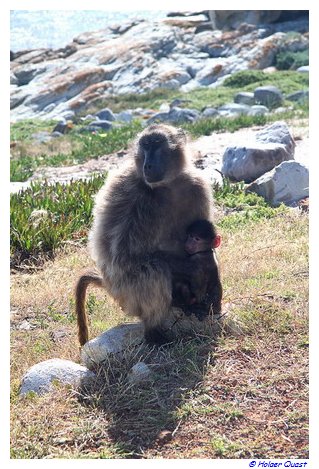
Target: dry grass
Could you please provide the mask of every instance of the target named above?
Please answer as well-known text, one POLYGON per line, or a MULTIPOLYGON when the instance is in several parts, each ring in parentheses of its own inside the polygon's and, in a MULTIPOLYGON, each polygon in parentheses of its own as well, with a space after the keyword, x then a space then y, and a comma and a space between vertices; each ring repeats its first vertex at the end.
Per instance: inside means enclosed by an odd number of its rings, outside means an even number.
MULTIPOLYGON (((12 309, 16 311, 13 319, 11 363, 12 369, 11 445, 13 458, 79 458, 83 457, 100 458, 306 458, 308 454, 308 399, 307 395, 308 355, 308 217, 290 211, 275 218, 254 223, 232 233, 222 232, 224 241, 220 252, 225 293, 226 327, 217 338, 202 337, 184 338, 171 347, 157 350, 144 346, 128 351, 121 360, 114 357, 111 362, 98 370, 99 378, 90 388, 76 392, 60 386, 50 395, 22 398, 18 396, 19 383, 25 371, 33 364, 52 357, 68 358, 78 362, 78 352, 72 296, 73 286, 76 276, 89 262, 84 250, 75 250, 62 254, 34 274, 16 274, 12 276, 12 309), (134 386, 127 381, 127 372, 139 359, 147 362, 153 371, 152 380, 140 386, 134 386), (33 329, 27 330, 19 329, 25 320, 33 329)), ((123 321, 123 315, 100 291, 92 289, 89 300, 92 335, 123 321)))

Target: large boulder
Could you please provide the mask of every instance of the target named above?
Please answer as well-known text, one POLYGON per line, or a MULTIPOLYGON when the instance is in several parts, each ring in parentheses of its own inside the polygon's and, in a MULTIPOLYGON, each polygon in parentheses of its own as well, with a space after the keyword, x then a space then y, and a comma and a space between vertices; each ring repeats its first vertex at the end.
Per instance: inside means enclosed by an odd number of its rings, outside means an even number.
POLYGON ((281 105, 283 101, 283 97, 281 92, 277 87, 273 86, 261 86, 257 88, 256 88, 254 92, 254 98, 256 103, 259 104, 266 106, 269 108, 272 108, 277 107, 281 105))
POLYGON ((264 197, 266 201, 273 205, 279 205, 282 203, 289 205, 304 198, 309 196, 309 169, 304 165, 295 161, 285 161, 270 171, 263 175, 247 187, 247 191, 256 193, 264 197))
POLYGON ((267 126, 255 134, 255 141, 247 142, 246 146, 239 146, 227 147, 223 156, 222 169, 222 173, 231 180, 236 181, 244 181, 248 183, 253 181, 259 177, 284 161, 291 160, 294 158, 295 143, 287 125, 283 122, 278 121, 271 125, 267 126))
POLYGON ((58 359, 49 359, 32 366, 23 377, 21 385, 20 394, 24 395, 31 391, 41 395, 54 389, 54 382, 57 381, 63 384, 68 384, 78 388, 84 381, 88 381, 96 377, 95 373, 94 373, 83 366, 68 360, 58 359))

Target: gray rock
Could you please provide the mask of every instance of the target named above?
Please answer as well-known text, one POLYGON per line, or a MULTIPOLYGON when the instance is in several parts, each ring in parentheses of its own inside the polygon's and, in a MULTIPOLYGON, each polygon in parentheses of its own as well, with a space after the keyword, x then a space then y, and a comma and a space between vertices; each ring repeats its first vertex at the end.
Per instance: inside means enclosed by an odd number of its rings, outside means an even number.
POLYGON ((102 121, 115 121, 116 119, 115 115, 113 113, 110 109, 106 108, 105 108, 96 113, 95 116, 99 118, 102 121))
POLYGON ((199 119, 200 115, 199 111, 193 109, 183 108, 174 107, 168 112, 157 113, 147 120, 147 124, 150 124, 154 122, 163 122, 178 123, 193 122, 199 119))
POLYGON ((52 137, 57 138, 62 137, 63 135, 63 133, 58 131, 53 131, 51 134, 52 137))
POLYGON ((45 143, 51 140, 52 138, 51 134, 47 131, 42 131, 32 134, 32 138, 38 142, 41 143, 45 143))
POLYGON ((264 115, 268 113, 269 111, 269 110, 266 106, 260 105, 252 105, 248 113, 248 115, 254 115, 252 116, 259 115, 264 115))
POLYGON ((175 107, 170 110, 169 115, 169 120, 172 122, 180 123, 185 122, 193 122, 198 119, 199 119, 200 115, 199 111, 198 111, 194 109, 182 108, 175 107))
POLYGON ((144 326, 140 323, 129 323, 120 325, 108 330, 97 337, 87 342, 81 349, 81 361, 90 369, 96 365, 106 360, 110 354, 117 354, 122 352, 130 346, 141 343, 144 339, 144 326))
POLYGON ((58 116, 57 119, 63 118, 64 119, 67 121, 73 121, 75 117, 75 115, 74 111, 70 110, 67 110, 62 113, 61 112, 61 116, 58 116))
POLYGON ((223 155, 222 172, 225 176, 235 181, 244 181, 248 183, 253 181, 259 177, 284 161, 290 160, 294 158, 295 143, 287 125, 283 122, 277 122, 266 127, 255 135, 255 141, 249 142, 244 146, 227 147, 223 155))
POLYGON ((309 90, 302 90, 295 92, 288 95, 286 98, 289 101, 305 103, 309 101, 309 90))
POLYGON ((87 128, 87 130, 94 131, 103 129, 104 130, 110 130, 113 126, 111 122, 104 120, 94 120, 96 121, 92 121, 87 128))
POLYGON ((210 108, 205 108, 205 109, 202 113, 202 117, 208 118, 217 117, 219 114, 217 110, 217 109, 208 107, 210 108))
POLYGON ((268 108, 272 108, 277 107, 281 105, 283 101, 283 97, 281 92, 277 87, 273 86, 263 86, 256 88, 254 92, 254 96, 256 104, 261 104, 267 106, 268 108))
POLYGON ((246 188, 247 191, 256 193, 264 197, 266 201, 275 206, 284 203, 289 205, 301 199, 309 196, 309 171, 307 167, 295 161, 285 161, 270 171, 260 177, 246 188))
POLYGON ((302 66, 297 69, 298 72, 305 73, 309 73, 309 65, 305 66, 302 66))
POLYGON ((173 79, 168 80, 164 82, 160 83, 159 87, 162 88, 173 90, 176 90, 180 88, 180 83, 177 79, 173 78, 173 79))
POLYGON ((257 142, 266 143, 272 143, 283 144, 291 157, 287 159, 293 159, 294 155, 295 146, 295 142, 287 124, 283 121, 277 121, 265 127, 261 130, 257 132, 255 137, 257 142))
POLYGON ((56 359, 50 359, 32 366, 23 377, 22 380, 20 394, 24 395, 29 392, 32 391, 38 394, 42 394, 50 391, 54 389, 53 381, 58 381, 64 384, 68 384, 77 387, 84 381, 92 379, 96 377, 96 375, 83 366, 68 360, 56 359))
POLYGON ((116 120, 121 121, 127 123, 128 123, 132 122, 133 118, 133 114, 132 111, 128 110, 124 111, 122 111, 119 113, 115 115, 116 119, 116 120))
POLYGON ((15 74, 11 72, 10 75, 10 84, 13 85, 18 85, 18 80, 15 74))
POLYGON ((55 109, 56 105, 55 103, 52 103, 48 104, 48 105, 44 107, 43 112, 45 113, 49 113, 53 111, 55 109))
POLYGON ((151 374, 152 374, 151 370, 147 364, 143 362, 138 362, 132 367, 128 376, 128 381, 133 384, 137 384, 142 383, 149 380, 151 378, 151 374))
POLYGON ((234 97, 234 102, 239 104, 243 104, 251 106, 255 104, 255 102, 254 93, 250 92, 238 92, 234 97))
POLYGON ((218 111, 221 116, 229 116, 229 117, 238 115, 245 114, 247 115, 250 109, 250 106, 243 104, 232 103, 228 103, 218 108, 218 111))

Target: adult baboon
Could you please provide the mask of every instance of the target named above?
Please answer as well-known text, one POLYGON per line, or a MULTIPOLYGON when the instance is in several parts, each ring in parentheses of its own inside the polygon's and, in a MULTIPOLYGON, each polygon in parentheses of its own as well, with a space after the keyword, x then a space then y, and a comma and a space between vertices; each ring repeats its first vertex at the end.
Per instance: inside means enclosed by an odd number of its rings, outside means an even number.
MULTIPOLYGON (((148 126, 137 138, 131 161, 127 167, 108 179, 97 195, 95 201, 93 226, 89 236, 89 248, 106 289, 126 313, 141 318, 145 327, 145 337, 147 341, 160 344, 167 341, 160 325, 168 314, 172 303, 172 274, 190 271, 191 264, 184 251, 187 227, 197 219, 211 219, 212 199, 210 185, 203 180, 198 170, 191 165, 189 152, 184 131, 164 124, 148 126)), ((86 283, 81 276, 77 285, 76 302, 80 343, 84 344, 88 339, 88 335, 84 305, 86 283)))

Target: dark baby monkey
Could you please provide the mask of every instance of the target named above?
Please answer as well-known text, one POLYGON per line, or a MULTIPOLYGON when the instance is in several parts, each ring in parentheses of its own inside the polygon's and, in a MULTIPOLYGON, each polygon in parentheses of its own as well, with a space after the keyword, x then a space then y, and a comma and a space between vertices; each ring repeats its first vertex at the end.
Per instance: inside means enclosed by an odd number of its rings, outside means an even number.
POLYGON ((197 220, 188 227, 186 232, 187 236, 185 244, 185 250, 191 263, 192 270, 187 275, 179 274, 175 274, 173 278, 173 305, 179 307, 188 315, 193 313, 197 316, 199 320, 203 320, 212 310, 215 315, 220 314, 221 310, 222 291, 218 263, 214 249, 220 246, 221 238, 212 223, 206 220, 197 220))

